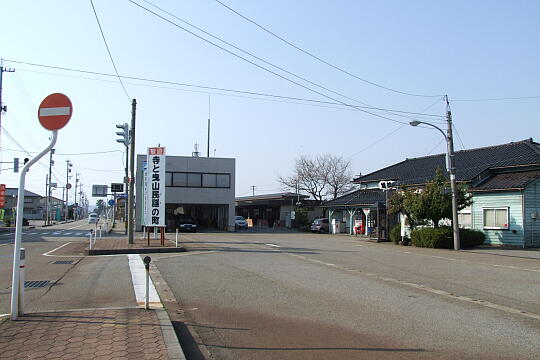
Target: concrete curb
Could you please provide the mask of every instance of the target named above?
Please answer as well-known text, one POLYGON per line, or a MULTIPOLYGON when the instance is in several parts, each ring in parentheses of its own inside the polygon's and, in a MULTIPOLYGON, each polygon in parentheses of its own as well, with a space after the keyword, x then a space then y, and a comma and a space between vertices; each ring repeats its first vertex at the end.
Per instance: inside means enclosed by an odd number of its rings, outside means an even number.
POLYGON ((177 336, 171 321, 166 311, 162 309, 154 309, 158 318, 159 319, 165 344, 167 348, 168 355, 170 360, 184 360, 186 359, 178 340, 177 336))
POLYGON ((84 252, 84 255, 90 255, 88 256, 99 255, 106 255, 129 254, 137 254, 160 253, 171 253, 186 252, 187 250, 183 247, 179 247, 177 248, 143 248, 121 249, 102 249, 90 250, 86 249, 84 252))

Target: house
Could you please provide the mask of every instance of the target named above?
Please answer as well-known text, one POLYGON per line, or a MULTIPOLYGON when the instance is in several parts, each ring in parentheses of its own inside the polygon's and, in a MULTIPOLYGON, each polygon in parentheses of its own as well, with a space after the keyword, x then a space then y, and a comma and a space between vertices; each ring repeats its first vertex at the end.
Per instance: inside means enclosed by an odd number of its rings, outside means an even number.
MULTIPOLYGON (((25 193, 23 209, 23 218, 30 220, 41 220, 43 217, 43 209, 40 204, 41 196, 37 194, 27 190, 25 190, 25 193)), ((4 218, 8 219, 14 216, 14 211, 17 207, 18 195, 18 188, 6 188, 5 195, 5 203, 4 210, 5 208, 4 218)))
POLYGON ((241 197, 237 197, 235 201, 236 205, 236 215, 242 216, 247 219, 251 219, 253 226, 264 227, 271 227, 276 226, 289 228, 293 226, 292 215, 297 208, 301 207, 307 210, 307 216, 309 220, 319 217, 322 217, 323 213, 321 208, 315 200, 309 200, 309 196, 305 195, 287 192, 270 194, 241 197))
POLYGON ((43 210, 45 216, 48 206, 50 206, 49 215, 52 220, 60 221, 64 216, 64 205, 65 201, 61 199, 51 196, 49 199, 49 204, 47 204, 48 197, 42 197, 39 201, 40 206, 43 210))
MULTIPOLYGON (((540 145, 531 139, 504 144, 455 152, 456 180, 465 185, 474 198, 470 208, 462 210, 459 215, 459 225, 482 231, 486 234, 486 244, 524 247, 529 246, 540 246, 540 226, 538 218, 540 203, 539 173, 540 169, 540 145)), ((445 153, 406 160, 357 178, 353 180, 363 188, 360 192, 379 188, 382 182, 392 181, 392 187, 414 186, 420 187, 433 178, 437 168, 445 169, 445 153)), ((337 210, 339 204, 340 198, 326 204, 330 210, 337 210)))
MULTIPOLYGON (((225 158, 190 156, 171 156, 167 155, 165 159, 165 220, 167 227, 167 231, 175 231, 182 217, 190 216, 199 228, 235 231, 234 210, 235 178, 235 158, 225 158)), ((143 170, 148 155, 137 155, 136 190, 136 199, 142 199, 144 179, 143 170)), ((139 230, 142 226, 143 201, 136 201, 136 225, 139 230)))

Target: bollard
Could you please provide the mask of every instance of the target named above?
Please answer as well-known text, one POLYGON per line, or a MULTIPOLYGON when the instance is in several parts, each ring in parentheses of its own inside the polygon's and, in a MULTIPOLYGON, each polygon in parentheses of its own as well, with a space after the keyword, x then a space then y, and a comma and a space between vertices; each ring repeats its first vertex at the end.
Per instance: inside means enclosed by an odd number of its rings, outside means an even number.
POLYGON ((153 239, 156 239, 157 237, 157 227, 153 227, 153 239))
POLYGON ((176 247, 178 247, 178 229, 176 229, 176 247))
POLYGON ((93 241, 93 231, 91 228, 89 235, 89 249, 92 250, 93 244, 92 245, 93 241))
POLYGON ((100 224, 99 228, 100 240, 102 237, 102 227, 100 224))
POLYGON ((145 256, 143 260, 145 266, 146 274, 145 293, 145 309, 148 310, 149 308, 149 270, 151 259, 149 256, 145 256))
POLYGON ((20 316, 24 315, 24 294, 25 272, 25 248, 21 248, 20 251, 20 263, 19 267, 20 271, 19 284, 19 294, 18 315, 20 316))

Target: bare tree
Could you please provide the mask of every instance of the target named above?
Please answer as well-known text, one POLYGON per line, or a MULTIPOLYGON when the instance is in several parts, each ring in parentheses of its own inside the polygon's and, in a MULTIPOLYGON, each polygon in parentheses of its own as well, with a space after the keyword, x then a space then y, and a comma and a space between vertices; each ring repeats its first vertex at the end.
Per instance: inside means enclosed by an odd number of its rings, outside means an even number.
POLYGON ((352 182, 353 175, 352 173, 350 160, 346 159, 341 156, 336 156, 329 154, 324 156, 328 168, 327 171, 328 195, 333 199, 337 198, 337 197, 354 190, 355 186, 352 182))
POLYGON ((279 176, 278 181, 286 190, 299 191, 310 194, 320 204, 325 198, 330 197, 333 199, 352 189, 351 184, 352 174, 350 170, 350 161, 346 160, 343 157, 326 154, 317 156, 313 158, 303 155, 295 160, 295 168, 292 175, 287 177, 279 176))

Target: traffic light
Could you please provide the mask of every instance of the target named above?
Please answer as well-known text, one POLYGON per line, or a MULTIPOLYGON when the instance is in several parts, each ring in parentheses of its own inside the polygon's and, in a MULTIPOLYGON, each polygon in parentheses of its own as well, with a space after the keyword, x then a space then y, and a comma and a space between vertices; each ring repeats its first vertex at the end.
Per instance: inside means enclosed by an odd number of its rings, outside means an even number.
POLYGON ((19 158, 14 158, 14 160, 13 165, 14 163, 13 169, 14 173, 18 173, 19 171, 19 158))
POLYGON ((129 146, 129 127, 127 123, 122 124, 124 125, 117 124, 116 127, 117 128, 122 129, 122 131, 120 131, 116 132, 117 135, 121 137, 122 138, 116 139, 117 142, 122 143, 127 147, 129 146))

